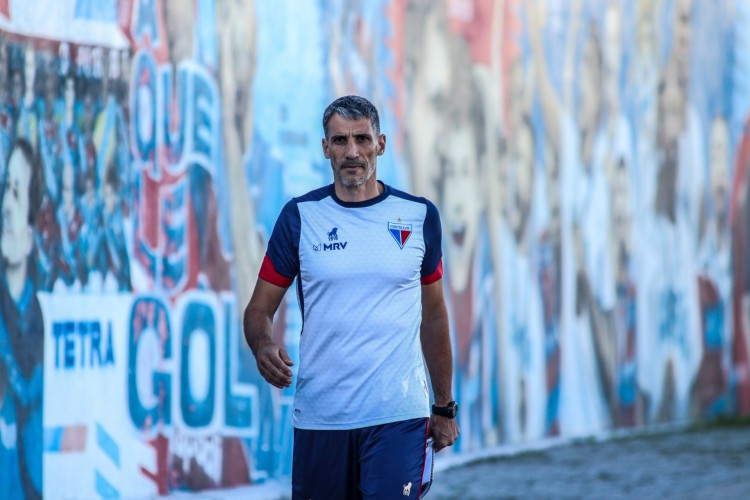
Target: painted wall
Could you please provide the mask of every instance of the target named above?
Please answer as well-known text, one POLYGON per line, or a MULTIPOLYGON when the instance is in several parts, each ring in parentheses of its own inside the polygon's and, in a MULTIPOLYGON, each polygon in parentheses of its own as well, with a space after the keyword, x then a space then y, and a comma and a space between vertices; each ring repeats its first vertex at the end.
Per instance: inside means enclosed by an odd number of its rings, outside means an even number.
MULTIPOLYGON (((356 92, 378 105, 389 148, 377 167, 383 181, 436 201, 444 228, 445 290, 450 312, 455 361, 455 397, 461 402, 461 438, 449 454, 558 435, 579 436, 610 429, 750 413, 750 242, 750 133, 746 127, 750 100, 750 5, 742 1, 385 0, 363 1, 327 0, 0 0, 0 172, 2 176, 2 281, 0 288, 0 489, 14 498, 134 497, 228 487, 290 475, 292 390, 272 390, 259 376, 241 334, 240 315, 250 295, 277 213, 289 198, 332 181, 320 147, 322 109, 337 96, 356 92)), ((278 312, 274 335, 297 358, 301 319, 295 295, 290 292, 278 312)))

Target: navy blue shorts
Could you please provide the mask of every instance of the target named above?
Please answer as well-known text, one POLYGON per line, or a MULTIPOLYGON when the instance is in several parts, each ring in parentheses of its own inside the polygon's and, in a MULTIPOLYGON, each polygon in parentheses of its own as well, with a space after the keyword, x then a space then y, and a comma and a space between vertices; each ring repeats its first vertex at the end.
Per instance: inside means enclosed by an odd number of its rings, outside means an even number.
POLYGON ((423 491, 422 483, 425 476, 428 488, 431 481, 432 451, 428 447, 428 418, 421 418, 350 430, 313 430, 295 429, 292 476, 292 499, 299 499, 418 499, 423 491))

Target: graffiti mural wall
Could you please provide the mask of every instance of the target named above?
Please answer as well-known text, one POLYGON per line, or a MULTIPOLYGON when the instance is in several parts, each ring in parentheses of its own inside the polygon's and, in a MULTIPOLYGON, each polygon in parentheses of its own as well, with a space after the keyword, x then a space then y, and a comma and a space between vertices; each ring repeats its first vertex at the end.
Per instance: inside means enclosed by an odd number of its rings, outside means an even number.
MULTIPOLYGON (((0 0, 0 145, 2 278, 0 282, 0 489, 14 498, 140 497, 254 484, 291 475, 293 389, 277 390, 263 382, 241 334, 240 316, 250 296, 277 213, 289 198, 333 181, 320 147, 322 110, 333 98, 355 92, 377 104, 389 145, 377 168, 382 181, 436 201, 443 220, 445 279, 455 359, 454 392, 461 405, 461 436, 451 454, 554 436, 581 436, 609 430, 750 413, 750 57, 745 32, 750 23, 750 6, 741 1, 649 0, 443 0, 315 0, 0 0)), ((296 296, 288 293, 277 315, 274 335, 297 360, 301 320, 296 296)))

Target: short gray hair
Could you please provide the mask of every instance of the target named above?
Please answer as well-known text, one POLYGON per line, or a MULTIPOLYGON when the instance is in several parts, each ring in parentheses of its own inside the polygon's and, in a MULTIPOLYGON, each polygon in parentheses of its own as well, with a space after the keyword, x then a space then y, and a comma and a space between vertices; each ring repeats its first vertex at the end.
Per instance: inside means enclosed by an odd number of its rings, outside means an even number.
POLYGON ((348 120, 359 120, 365 118, 369 119, 377 136, 380 135, 380 127, 378 111, 374 105, 368 100, 362 97, 353 95, 349 95, 338 98, 334 101, 325 109, 322 121, 325 137, 328 137, 328 124, 333 115, 339 115, 348 120))

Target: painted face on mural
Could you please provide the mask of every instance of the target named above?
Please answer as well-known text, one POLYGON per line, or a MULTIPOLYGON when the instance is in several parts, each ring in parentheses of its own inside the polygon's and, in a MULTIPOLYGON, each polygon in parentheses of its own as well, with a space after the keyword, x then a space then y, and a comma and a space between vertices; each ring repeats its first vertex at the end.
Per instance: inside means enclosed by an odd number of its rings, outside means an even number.
POLYGON ((423 78, 419 81, 424 87, 423 91, 431 98, 435 99, 439 96, 445 93, 450 84, 451 78, 451 66, 448 54, 449 54, 448 43, 439 15, 432 15, 428 17, 425 28, 425 33, 424 46, 426 49, 421 56, 425 58, 421 66, 423 78))
POLYGON ((33 102, 36 70, 36 60, 35 51, 33 45, 29 44, 26 47, 24 55, 24 67, 25 89, 25 96, 26 104, 29 105, 33 102))
POLYGON ((544 148, 544 156, 545 168, 547 175, 547 188, 546 192, 548 197, 550 213, 549 230, 551 234, 557 237, 560 227, 560 214, 559 191, 559 164, 555 153, 555 149, 550 142, 548 137, 545 137, 544 148))
POLYGON ((104 210, 107 215, 111 215, 115 211, 117 200, 117 194, 115 189, 110 182, 106 182, 103 187, 102 193, 104 210))
POLYGON ((533 132, 528 122, 524 122, 517 133, 516 140, 515 153, 512 159, 514 176, 512 182, 514 187, 513 191, 511 212, 512 216, 512 227, 518 241, 521 241, 527 228, 531 207, 534 167, 534 151, 533 132))
POLYGON ((64 97, 66 109, 66 112, 70 121, 74 118, 74 110, 76 94, 75 91, 75 81, 73 77, 68 77, 65 81, 64 97))
POLYGON ((684 88, 679 82, 680 75, 678 65, 674 58, 668 64, 660 86, 659 93, 658 112, 660 116, 659 124, 661 128, 660 139, 662 147, 675 143, 678 139, 685 124, 685 108, 686 100, 684 92, 684 88))
POLYGON ((63 168, 62 175, 61 189, 62 199, 62 206, 65 213, 69 216, 73 213, 75 206, 75 174, 73 165, 69 162, 66 162, 63 168))
POLYGON ((479 162, 474 131, 466 124, 456 128, 444 141, 445 151, 442 187, 442 214, 446 231, 446 251, 450 269, 448 276, 453 289, 460 292, 465 289, 472 270, 473 257, 477 239, 481 207, 480 195, 479 162))
POLYGON ((692 33, 691 19, 692 13, 692 0, 676 0, 676 16, 674 28, 675 32, 674 37, 675 48, 674 46, 675 56, 679 63, 684 77, 686 77, 689 65, 690 52, 692 33))
POLYGON ((194 50, 195 10, 194 2, 186 2, 182 0, 164 0, 162 3, 164 11, 164 22, 166 30, 166 39, 169 50, 169 57, 172 62, 176 64, 183 60, 192 59, 194 55, 194 50))
POLYGON ((631 204, 630 200, 631 194, 631 185, 628 166, 624 159, 620 159, 615 166, 613 174, 611 195, 613 228, 617 248, 622 249, 629 249, 630 244, 629 237, 631 225, 631 204))
POLYGON ((7 177, 2 199, 2 235, 0 245, 4 262, 8 267, 13 268, 22 265, 31 252, 33 239, 32 227, 29 221, 30 205, 30 190, 32 167, 22 152, 16 148, 11 155, 6 173, 7 177))
POLYGON ((520 128, 524 113, 528 111, 524 105, 528 100, 526 96, 528 90, 533 87, 532 82, 528 81, 530 78, 529 72, 527 72, 523 61, 520 56, 516 56, 509 67, 508 82, 509 87, 508 112, 509 126, 511 134, 520 128))
POLYGON ((48 61, 46 61, 45 70, 43 74, 43 85, 44 91, 45 109, 49 119, 54 113, 55 102, 60 98, 60 78, 54 64, 48 61))
POLYGON ((377 163, 377 157, 384 153, 386 140, 385 135, 377 135, 370 120, 366 118, 355 120, 349 120, 335 113, 328 123, 327 138, 323 138, 323 148, 325 157, 330 161, 336 183, 347 188, 356 188, 364 185, 369 181, 374 181, 377 163))
POLYGON ((8 48, 6 43, 5 38, 0 35, 0 85, 2 85, 1 89, 4 91, 6 87, 8 79, 8 48))
POLYGON ((610 3, 606 10, 604 27, 605 31, 604 56, 604 63, 605 69, 604 76, 606 97, 610 108, 617 105, 619 90, 619 83, 621 56, 622 51, 621 44, 622 38, 620 13, 614 3, 610 3))
POLYGON ((435 167, 439 162, 438 143, 445 118, 446 104, 450 98, 451 74, 451 65, 449 44, 444 26, 443 4, 438 2, 426 3, 420 5, 425 8, 408 12, 406 23, 410 24, 410 29, 405 30, 405 71, 410 97, 405 102, 405 140, 415 192, 433 199, 437 196, 438 181, 435 167))
MULTIPOLYGON (((225 17, 227 23, 225 36, 229 46, 224 48, 228 56, 235 87, 234 91, 231 95, 235 100, 234 104, 235 114, 235 124, 241 125, 241 140, 247 140, 250 133, 252 116, 252 84, 256 63, 255 19, 253 2, 249 0, 235 0, 221 3, 225 10, 225 17)), ((222 98, 231 98, 226 95, 222 98)))
POLYGON ((579 128, 584 135, 593 134, 598 124, 598 120, 601 104, 602 78, 602 60, 600 42, 596 30, 592 26, 582 54, 579 83, 580 101, 578 119, 579 128))
POLYGON ((725 217, 728 204, 729 176, 729 154, 730 148, 728 127, 726 122, 721 116, 714 119, 711 130, 710 143, 710 168, 711 192, 713 207, 713 214, 718 219, 717 222, 722 222, 721 218, 725 217))
POLYGON ((640 57, 653 57, 655 41, 654 40, 653 3, 651 0, 639 0, 637 9, 637 46, 640 57))

